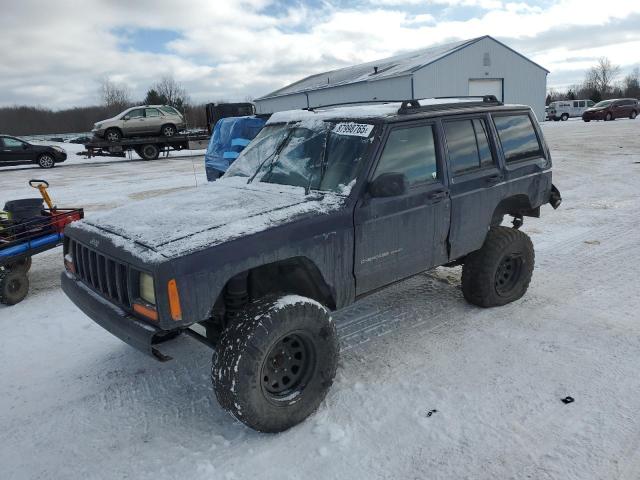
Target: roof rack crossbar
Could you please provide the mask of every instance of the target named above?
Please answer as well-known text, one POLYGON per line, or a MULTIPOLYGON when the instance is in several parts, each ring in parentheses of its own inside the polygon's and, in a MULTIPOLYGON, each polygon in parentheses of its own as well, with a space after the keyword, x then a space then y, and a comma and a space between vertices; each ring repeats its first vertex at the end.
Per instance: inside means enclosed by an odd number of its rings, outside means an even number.
POLYGON ((414 113, 424 111, 440 110, 451 109, 461 107, 481 106, 489 104, 494 105, 502 105, 504 104, 493 95, 486 95, 482 96, 460 96, 432 97, 437 100, 456 99, 469 99, 469 101, 461 102, 437 104, 425 105, 421 105, 418 100, 411 100, 403 101, 398 113, 401 114, 414 113))

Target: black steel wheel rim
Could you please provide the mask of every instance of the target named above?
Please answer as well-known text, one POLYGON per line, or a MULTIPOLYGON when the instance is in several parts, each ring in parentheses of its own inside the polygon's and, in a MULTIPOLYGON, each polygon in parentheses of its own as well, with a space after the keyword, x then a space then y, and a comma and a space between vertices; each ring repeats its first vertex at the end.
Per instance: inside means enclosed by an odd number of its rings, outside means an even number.
POLYGON ((495 287, 498 294, 502 296, 509 295, 517 285, 520 279, 523 268, 523 260, 521 254, 506 254, 500 262, 496 271, 495 280, 495 287))
POLYGON ((311 378, 315 369, 316 355, 315 347, 307 334, 300 332, 287 334, 279 339, 271 349, 264 360, 261 371, 261 385, 266 396, 273 402, 284 402, 288 404, 301 394, 311 378))

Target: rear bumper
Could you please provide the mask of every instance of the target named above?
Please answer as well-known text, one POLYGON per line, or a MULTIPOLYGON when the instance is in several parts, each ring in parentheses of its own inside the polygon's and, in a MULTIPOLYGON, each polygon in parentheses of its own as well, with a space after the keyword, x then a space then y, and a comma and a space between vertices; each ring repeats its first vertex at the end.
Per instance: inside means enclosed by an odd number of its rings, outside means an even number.
POLYGON ((169 332, 161 330, 132 316, 117 306, 102 298, 73 277, 70 273, 65 271, 61 275, 62 289, 75 305, 95 322, 109 332, 123 341, 137 349, 152 356, 158 360, 166 361, 172 358, 163 354, 157 349, 158 344, 175 337, 175 332, 169 332))

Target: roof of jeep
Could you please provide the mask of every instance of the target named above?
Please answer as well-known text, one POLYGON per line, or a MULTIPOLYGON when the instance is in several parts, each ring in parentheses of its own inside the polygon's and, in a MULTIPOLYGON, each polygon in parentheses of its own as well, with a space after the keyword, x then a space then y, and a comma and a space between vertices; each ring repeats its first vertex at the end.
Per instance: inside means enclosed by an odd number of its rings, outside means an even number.
POLYGON ((304 109, 275 112, 266 124, 284 123, 300 121, 317 120, 364 120, 375 123, 384 123, 426 117, 435 117, 493 111, 530 110, 528 105, 509 104, 505 105, 498 101, 472 100, 467 97, 441 99, 437 98, 374 104, 342 105, 320 107, 311 109, 304 109))

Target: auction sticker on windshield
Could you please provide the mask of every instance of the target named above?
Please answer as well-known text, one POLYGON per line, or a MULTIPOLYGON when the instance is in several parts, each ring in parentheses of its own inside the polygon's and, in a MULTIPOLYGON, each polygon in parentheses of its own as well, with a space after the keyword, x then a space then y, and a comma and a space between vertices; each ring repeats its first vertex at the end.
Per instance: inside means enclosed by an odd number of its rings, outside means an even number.
POLYGON ((333 129, 333 133, 343 135, 357 136, 364 137, 368 137, 373 129, 374 125, 368 124, 362 124, 350 122, 348 123, 337 123, 333 129))

